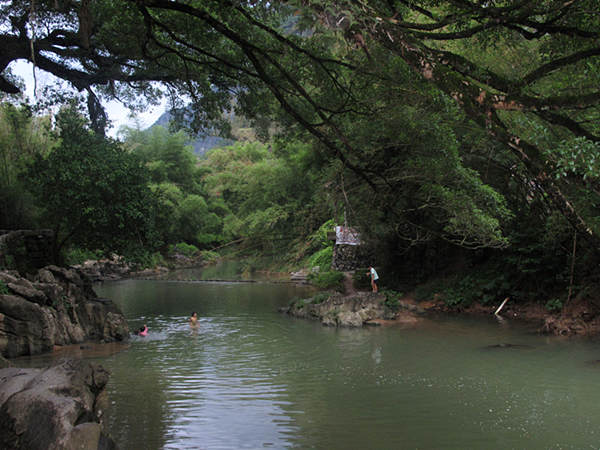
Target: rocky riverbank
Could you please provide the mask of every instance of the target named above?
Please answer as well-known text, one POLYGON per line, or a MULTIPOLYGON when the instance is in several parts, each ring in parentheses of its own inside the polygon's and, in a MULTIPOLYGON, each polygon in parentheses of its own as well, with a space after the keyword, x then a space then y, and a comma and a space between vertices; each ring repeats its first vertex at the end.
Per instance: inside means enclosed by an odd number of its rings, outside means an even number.
POLYGON ((105 388, 109 378, 108 372, 98 365, 75 361, 65 361, 58 365, 44 369, 5 368, 0 370, 0 448, 13 449, 41 450, 86 449, 115 449, 116 445, 106 432, 102 421, 104 412, 108 406, 108 400, 105 388))
MULTIPOLYGON (((366 325, 398 324, 417 323, 427 314, 453 314, 493 316, 500 304, 483 305, 475 302, 467 307, 450 307, 439 299, 417 302, 409 295, 390 301, 385 294, 356 291, 348 281, 345 285, 347 295, 336 292, 321 292, 308 299, 296 299, 288 306, 280 309, 280 312, 296 317, 317 320, 326 326, 359 327, 366 325)), ((579 297, 574 299, 559 311, 550 311, 541 303, 523 303, 507 301, 500 313, 499 319, 527 322, 538 328, 538 333, 545 334, 569 336, 574 335, 600 335, 600 306, 589 298, 579 297)))
POLYGON ((412 303, 398 301, 391 304, 384 295, 379 293, 365 292, 356 292, 346 295, 335 292, 322 292, 309 299, 296 299, 286 307, 280 308, 280 312, 296 317, 317 320, 327 326, 352 327, 361 327, 365 325, 379 325, 392 322, 401 323, 415 323, 419 321, 419 315, 425 311, 412 303))
POLYGON ((122 313, 112 301, 98 297, 92 288, 91 280, 80 271, 49 265, 26 277, 12 270, 0 271, 0 448, 23 449, 114 449, 116 445, 104 430, 102 415, 109 403, 104 389, 110 375, 102 367, 77 360, 65 360, 49 368, 37 369, 11 367, 11 358, 48 352, 85 341, 106 342, 124 341, 129 337, 128 325, 122 313))
POLYGON ((53 266, 48 266, 39 270, 34 275, 22 276, 14 271, 0 271, 0 354, 6 358, 12 358, 23 355, 30 355, 52 351, 55 345, 65 345, 89 341, 119 341, 128 339, 129 333, 127 322, 119 309, 111 300, 99 298, 93 290, 90 280, 84 275, 76 270, 53 266))
MULTIPOLYGON (((600 302, 594 300, 595 297, 581 296, 575 298, 558 310, 549 310, 541 303, 530 302, 524 303, 508 301, 499 314, 502 319, 525 321, 537 326, 538 332, 542 334, 569 336, 593 336, 600 335, 600 302)), ((498 304, 490 305, 485 305, 477 303, 461 308, 451 308, 440 301, 428 302, 428 309, 432 311, 454 314, 485 315, 493 315, 499 306, 498 304)))
POLYGON ((98 260, 88 260, 78 265, 73 266, 72 268, 84 274, 90 280, 94 282, 103 281, 114 281, 129 278, 158 278, 168 272, 168 268, 160 266, 150 269, 139 270, 133 265, 127 262, 124 257, 117 255, 112 255, 111 257, 98 260))

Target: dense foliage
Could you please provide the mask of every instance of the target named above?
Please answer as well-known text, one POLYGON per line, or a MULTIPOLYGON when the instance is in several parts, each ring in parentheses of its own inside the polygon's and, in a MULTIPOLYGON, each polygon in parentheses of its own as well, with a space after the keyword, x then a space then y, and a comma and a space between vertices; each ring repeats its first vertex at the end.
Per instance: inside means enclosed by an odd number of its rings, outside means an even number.
POLYGON ((24 171, 28 163, 32 161, 36 154, 49 151, 56 143, 51 133, 50 121, 48 117, 34 117, 32 110, 28 106, 18 107, 10 103, 3 103, 0 107, 0 229, 9 229, 21 227, 28 228, 34 224, 35 206, 26 188, 26 183, 20 176, 24 171))
POLYGON ((92 249, 104 249, 123 252, 132 247, 153 246, 149 240, 153 230, 154 202, 148 187, 148 173, 135 156, 126 152, 117 144, 89 130, 83 117, 74 108, 65 108, 57 116, 58 146, 45 156, 39 154, 29 166, 27 177, 30 189, 35 195, 42 212, 40 221, 54 230, 58 254, 65 244, 70 243, 92 249))
POLYGON ((8 144, 2 148, 2 205, 7 228, 44 219, 77 245, 123 248, 128 241, 152 249, 183 242, 201 249, 237 248, 309 265, 326 265, 332 249, 316 237, 327 221, 356 225, 392 284, 409 285, 443 274, 448 304, 491 301, 502 295, 526 300, 539 296, 568 301, 574 288, 595 280, 600 246, 600 194, 597 169, 600 138, 600 13, 596 0, 409 1, 220 1, 188 2, 167 0, 67 2, 21 0, 0 3, 3 20, 0 90, 14 95, 20 89, 8 66, 12 60, 27 59, 87 93, 91 123, 49 133, 49 122, 25 109, 5 105, 0 120, 8 144), (119 98, 138 108, 161 93, 159 87, 158 82, 188 127, 229 132, 231 111, 254 127, 249 136, 261 139, 215 150, 199 163, 186 146, 187 135, 160 128, 126 131, 119 146, 101 137, 107 123, 98 97, 119 98), (92 192, 91 171, 109 183, 131 177, 131 183, 92 192), (31 189, 19 182, 34 158, 31 189), (65 200, 78 206, 75 216, 60 215, 65 200), (58 178, 54 185, 40 175, 43 168, 58 178), (67 229, 86 219, 85 233, 67 229), (467 270, 473 276, 452 278, 450 274, 467 270), (48 123, 34 132, 32 125, 48 123))

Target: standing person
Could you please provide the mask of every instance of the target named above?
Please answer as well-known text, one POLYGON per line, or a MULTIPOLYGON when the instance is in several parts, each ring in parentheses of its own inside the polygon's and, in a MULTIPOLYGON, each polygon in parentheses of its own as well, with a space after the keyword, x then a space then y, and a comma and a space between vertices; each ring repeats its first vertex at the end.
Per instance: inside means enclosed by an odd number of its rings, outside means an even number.
POLYGON ((190 326, 194 328, 197 326, 197 313, 195 312, 193 312, 189 320, 190 326))
POLYGON ((378 278, 379 278, 377 273, 373 266, 369 266, 369 271, 366 276, 370 276, 371 280, 372 292, 378 292, 378 288, 377 284, 378 278))

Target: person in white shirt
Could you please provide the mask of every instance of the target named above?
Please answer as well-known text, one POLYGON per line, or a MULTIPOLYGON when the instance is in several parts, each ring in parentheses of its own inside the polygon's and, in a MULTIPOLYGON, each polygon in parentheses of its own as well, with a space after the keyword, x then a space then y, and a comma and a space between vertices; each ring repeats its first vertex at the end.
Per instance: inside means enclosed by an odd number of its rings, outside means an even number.
POLYGON ((377 273, 374 267, 370 266, 369 269, 369 273, 368 271, 367 276, 370 276, 371 280, 372 291, 374 292, 378 292, 377 280, 379 278, 377 273))

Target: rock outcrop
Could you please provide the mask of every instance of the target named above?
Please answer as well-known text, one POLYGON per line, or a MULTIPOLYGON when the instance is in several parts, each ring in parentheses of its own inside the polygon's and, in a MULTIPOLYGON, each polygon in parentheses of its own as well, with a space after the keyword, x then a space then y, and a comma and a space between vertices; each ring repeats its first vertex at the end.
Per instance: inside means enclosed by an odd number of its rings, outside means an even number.
POLYGON ((309 270, 299 270, 299 271, 290 273, 290 281, 297 283, 306 284, 308 283, 309 270))
MULTIPOLYGON (((81 272, 92 281, 111 281, 120 280, 126 278, 135 278, 158 279, 163 278, 169 271, 168 267, 158 266, 151 268, 141 269, 127 262, 124 257, 114 254, 109 258, 94 260, 87 260, 81 264, 72 266, 72 268, 81 272)), ((176 254, 171 256, 168 261, 170 266, 174 268, 194 267, 200 265, 198 258, 190 258, 176 254)))
MULTIPOLYGON (((398 318, 399 313, 398 308, 392 308, 386 305, 386 297, 382 294, 367 292, 355 292, 350 295, 343 295, 339 293, 320 293, 310 299, 300 299, 293 302, 287 307, 281 308, 280 312, 297 317, 319 320, 325 326, 361 327, 365 324, 379 324, 377 320, 393 320, 398 318)), ((404 311, 404 315, 411 314, 404 311)))
POLYGON ((58 365, 44 369, 5 368, 0 371, 0 448, 36 450, 71 449, 113 449, 117 447, 104 430, 102 422, 103 413, 108 405, 107 394, 104 390, 109 378, 108 372, 100 366, 79 361, 64 361, 58 365))
POLYGON ((117 306, 111 300, 98 298, 92 288, 90 281, 76 270, 52 266, 47 266, 29 278, 22 277, 15 271, 0 271, 0 354, 7 358, 41 353, 51 351, 54 345, 64 345, 78 343, 88 340, 107 342, 126 339, 130 336, 127 322, 117 306))
POLYGON ((72 266, 74 269, 79 271, 86 275, 91 281, 99 281, 118 280, 126 277, 131 273, 132 269, 122 256, 117 255, 113 255, 109 258, 97 260, 88 260, 79 265, 72 266))

